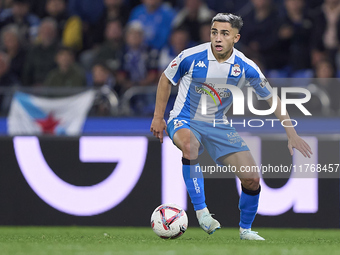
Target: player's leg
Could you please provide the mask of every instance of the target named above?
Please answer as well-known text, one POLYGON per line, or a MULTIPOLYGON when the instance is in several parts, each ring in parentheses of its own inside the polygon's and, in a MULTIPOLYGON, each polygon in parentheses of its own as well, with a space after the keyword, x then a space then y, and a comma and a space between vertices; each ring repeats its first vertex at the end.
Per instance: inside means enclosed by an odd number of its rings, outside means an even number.
POLYGON ((240 178, 242 186, 242 190, 239 202, 240 216, 240 235, 241 239, 254 240, 265 240, 255 232, 251 231, 251 227, 258 209, 259 195, 261 189, 259 183, 259 173, 255 171, 245 172, 242 167, 247 166, 254 167, 255 170, 256 164, 250 152, 251 151, 241 151, 234 153, 230 154, 223 157, 219 160, 225 165, 232 165, 236 167, 237 171, 236 175, 240 178))
POLYGON ((197 211, 206 208, 204 191, 204 187, 203 178, 196 178, 201 177, 202 173, 194 171, 199 167, 197 158, 200 144, 193 133, 187 128, 182 128, 175 133, 173 137, 173 141, 176 146, 182 151, 183 177, 189 194, 193 205, 196 212, 197 211), (195 181, 193 177, 196 177, 195 181))
POLYGON ((212 234, 216 229, 220 228, 219 222, 212 218, 205 202, 204 182, 203 173, 196 170, 200 168, 198 161, 198 156, 200 145, 200 143, 190 129, 186 128, 182 128, 175 133, 173 137, 173 140, 176 146, 181 150, 183 155, 182 159, 183 167, 183 176, 186 186, 188 192, 192 203, 196 212, 196 215, 199 221, 200 225, 207 233, 212 234))

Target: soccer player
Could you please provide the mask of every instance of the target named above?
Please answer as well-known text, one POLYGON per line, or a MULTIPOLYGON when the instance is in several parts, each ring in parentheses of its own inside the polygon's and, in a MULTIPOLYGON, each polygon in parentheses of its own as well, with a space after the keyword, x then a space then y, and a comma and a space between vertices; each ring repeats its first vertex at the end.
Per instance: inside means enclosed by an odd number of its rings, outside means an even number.
MULTIPOLYGON (((242 191, 239 202, 240 216, 240 238, 247 240, 265 240, 250 228, 257 212, 260 191, 259 176, 258 172, 249 172, 245 173, 240 171, 241 166, 257 166, 246 144, 236 131, 227 121, 226 114, 232 103, 232 94, 223 85, 234 85, 240 88, 245 85, 252 86, 259 99, 266 100, 271 108, 272 100, 272 89, 257 65, 234 47, 240 38, 240 30, 243 24, 241 17, 228 13, 219 13, 212 19, 211 28, 211 41, 183 51, 171 62, 160 78, 157 91, 155 111, 150 130, 162 143, 164 129, 174 143, 182 152, 183 174, 184 180, 201 228, 210 235, 220 228, 220 223, 211 216, 205 202, 204 183, 203 174, 195 171, 199 165, 197 158, 206 148, 216 163, 226 166, 235 166, 242 185, 242 191), (167 124, 164 119, 164 114, 171 90, 171 85, 179 86, 178 94, 167 124), (224 125, 213 125, 214 119, 222 119, 226 120, 224 125)), ((293 127, 285 127, 289 150, 292 156, 294 147, 306 157, 310 157, 312 151, 308 144, 301 138, 297 134, 293 127)), ((275 114, 279 120, 290 119, 288 113, 281 115, 281 99, 277 98, 278 105, 275 114)), ((294 126, 287 121, 287 126, 294 126)))

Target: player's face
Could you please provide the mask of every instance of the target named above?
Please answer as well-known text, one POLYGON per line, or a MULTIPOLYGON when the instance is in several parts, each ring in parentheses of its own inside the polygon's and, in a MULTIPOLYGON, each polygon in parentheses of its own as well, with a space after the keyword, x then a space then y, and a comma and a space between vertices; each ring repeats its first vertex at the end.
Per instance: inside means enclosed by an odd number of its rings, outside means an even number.
POLYGON ((213 53, 216 58, 216 59, 225 61, 225 60, 229 58, 232 52, 232 49, 235 43, 239 40, 240 36, 238 29, 234 28, 232 28, 230 23, 226 22, 215 22, 212 24, 211 31, 211 36, 212 49, 213 53))

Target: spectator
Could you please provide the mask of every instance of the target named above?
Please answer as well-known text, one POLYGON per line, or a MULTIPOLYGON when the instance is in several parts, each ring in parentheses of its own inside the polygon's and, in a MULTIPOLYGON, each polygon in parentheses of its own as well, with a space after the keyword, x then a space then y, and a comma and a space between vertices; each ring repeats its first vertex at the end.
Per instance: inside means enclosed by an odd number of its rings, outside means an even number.
POLYGON ((68 8, 70 16, 79 16, 82 22, 81 28, 82 26, 82 32, 83 36, 82 41, 82 49, 84 50, 92 48, 94 44, 94 42, 92 34, 95 28, 94 26, 99 22, 100 18, 103 14, 104 10, 104 4, 103 0, 69 0, 68 4, 68 8))
POLYGON ((0 6, 2 10, 6 9, 11 8, 13 1, 14 0, 2 0, 4 1, 0 1, 0 6))
POLYGON ((94 40, 94 44, 98 44, 103 42, 104 41, 105 29, 108 22, 108 21, 113 20, 120 20, 121 23, 124 27, 127 22, 129 16, 129 12, 125 5, 123 0, 104 0, 105 8, 104 14, 103 14, 98 23, 94 26, 92 34, 93 34, 94 40))
POLYGON ((324 59, 320 61, 315 65, 315 75, 316 79, 312 82, 315 84, 321 89, 326 92, 326 93, 330 99, 331 107, 331 108, 335 113, 339 113, 340 107, 339 94, 340 96, 340 84, 339 80, 335 78, 336 76, 336 70, 331 60, 325 59, 324 59))
POLYGON ((174 12, 168 5, 162 4, 162 0, 142 0, 143 4, 138 6, 133 9, 130 15, 129 21, 133 21, 136 20, 143 24, 144 35, 144 39, 147 45, 148 46, 154 49, 161 50, 166 44, 170 35, 171 29, 171 24, 174 17, 174 12))
MULTIPOLYGON (((16 85, 20 85, 17 78, 14 74, 9 71, 10 65, 10 60, 9 56, 5 53, 4 52, 0 52, 0 86, 3 87, 8 87, 16 85)), ((0 106, 1 110, 7 111, 9 107, 11 99, 11 97, 5 94, 6 95, 0 95, 0 106)))
POLYGON ((203 23, 200 25, 200 32, 199 30, 200 36, 200 43, 203 43, 210 42, 211 27, 211 23, 212 22, 208 21, 203 23))
POLYGON ((4 52, 0 52, 0 86, 11 86, 16 85, 18 84, 18 80, 16 76, 12 73, 10 71, 10 60, 9 56, 5 53, 4 52))
POLYGON ((102 116, 106 116, 111 114, 111 103, 109 99, 113 89, 118 89, 115 85, 115 79, 109 68, 104 64, 98 63, 93 66, 92 70, 93 84, 94 87, 100 91, 97 93, 90 114, 102 116))
POLYGON ((289 57, 289 64, 293 71, 304 69, 311 69, 311 57, 310 59, 311 51, 311 38, 313 27, 312 20, 308 16, 305 10, 305 0, 285 0, 286 13, 282 21, 278 34, 284 49, 287 53, 289 57))
POLYGON ((312 63, 313 65, 317 64, 321 59, 325 57, 330 59, 335 64, 335 57, 338 50, 339 45, 340 25, 340 0, 325 0, 323 4, 313 12, 314 25, 313 28, 313 40, 312 63))
POLYGON ((46 0, 46 7, 45 5, 46 16, 55 19, 58 25, 58 39, 62 39, 62 43, 65 47, 69 47, 75 50, 81 50, 82 46, 82 21, 78 16, 74 16, 70 17, 68 14, 66 6, 66 0, 46 0))
POLYGON ((45 17, 50 17, 54 19, 55 19, 58 25, 58 32, 59 38, 61 38, 64 27, 69 17, 68 12, 67 14, 66 4, 65 0, 46 0, 45 11, 46 13, 45 17))
POLYGON ((116 71, 120 68, 120 64, 122 52, 123 38, 123 27, 119 19, 109 21, 106 25, 105 34, 105 42, 98 50, 94 60, 95 63, 101 63, 99 62, 105 63, 109 67, 111 71, 116 71))
POLYGON ((25 60, 26 52, 21 45, 19 32, 17 25, 13 24, 9 24, 2 29, 1 34, 3 49, 8 55, 10 63, 9 72, 10 72, 20 79, 22 78, 22 72, 25 60))
POLYGON ((159 62, 159 69, 161 70, 165 70, 169 63, 178 55, 185 49, 188 48, 189 42, 189 34, 187 30, 181 29, 177 29, 172 32, 170 40, 170 45, 163 48, 161 52, 160 51, 159 62))
POLYGON ((83 66, 86 70, 90 70, 94 63, 103 63, 110 68, 113 72, 117 71, 120 67, 121 57, 122 53, 123 37, 123 29, 120 20, 116 19, 117 20, 111 20, 106 24, 105 35, 105 42, 100 46, 83 52, 80 56, 81 62, 83 66))
POLYGON ((244 23, 242 30, 242 35, 240 39, 243 49, 243 51, 247 57, 261 59, 266 69, 279 69, 285 67, 287 64, 288 58, 283 51, 281 52, 279 41, 277 33, 280 24, 278 14, 273 5, 272 0, 252 0, 253 8, 248 14, 243 17, 244 23))
POLYGON ((186 0, 184 8, 177 14, 173 22, 173 28, 177 28, 181 27, 186 29, 189 31, 191 40, 197 43, 200 41, 200 25, 203 23, 211 20, 215 13, 213 10, 209 9, 205 3, 201 0, 186 0))
POLYGON ((53 69, 56 65, 54 59, 59 46, 59 43, 57 39, 57 24, 55 20, 51 18, 44 18, 39 28, 39 40, 37 45, 32 46, 27 55, 24 67, 23 75, 23 79, 24 85, 29 86, 34 86, 42 84, 46 78, 47 73, 53 69))
POLYGON ((153 49, 149 50, 143 43, 144 39, 143 28, 141 24, 137 21, 129 23, 126 30, 125 41, 126 47, 123 53, 122 63, 120 72, 118 73, 117 82, 121 85, 122 89, 121 93, 125 91, 129 88, 133 86, 144 86, 153 85, 156 83, 158 76, 158 52, 153 49))
POLYGON ((3 11, 0 16, 0 29, 9 24, 13 23, 17 25, 19 29, 21 37, 26 39, 32 43, 36 38, 38 33, 38 29, 40 21, 38 17, 34 15, 29 12, 30 8, 30 0, 13 0, 12 8, 3 11))
POLYGON ((110 89, 114 89, 115 85, 115 79, 111 71, 106 65, 101 63, 98 63, 94 65, 92 69, 93 85, 95 88, 99 88, 105 85, 109 87, 110 89))
POLYGON ((125 25, 127 22, 129 14, 129 11, 125 5, 123 0, 104 0, 104 3, 106 8, 105 13, 107 15, 102 16, 106 22, 105 23, 109 20, 118 19, 123 23, 121 24, 125 25))
POLYGON ((65 47, 61 47, 56 56, 56 62, 58 67, 54 69, 49 72, 45 81, 44 85, 48 87, 83 87, 86 85, 86 81, 85 74, 81 68, 75 63, 75 58, 74 53, 72 49, 65 47))

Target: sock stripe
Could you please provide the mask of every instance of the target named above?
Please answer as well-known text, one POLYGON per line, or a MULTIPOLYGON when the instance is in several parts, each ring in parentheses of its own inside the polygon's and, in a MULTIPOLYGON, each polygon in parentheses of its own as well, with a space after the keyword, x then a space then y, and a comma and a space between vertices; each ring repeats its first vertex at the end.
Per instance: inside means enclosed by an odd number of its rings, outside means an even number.
POLYGON ((183 157, 182 158, 182 164, 185 165, 195 165, 199 163, 198 160, 198 158, 190 160, 183 157))
POLYGON ((245 194, 253 196, 255 196, 259 194, 261 190, 261 187, 260 184, 258 189, 254 191, 255 190, 250 190, 246 189, 242 184, 241 187, 242 185, 242 190, 245 194))

